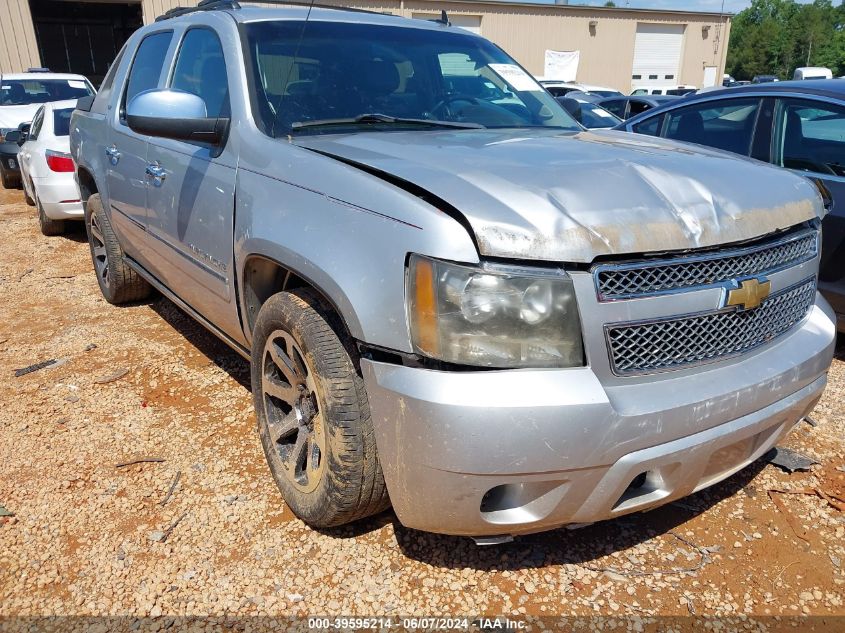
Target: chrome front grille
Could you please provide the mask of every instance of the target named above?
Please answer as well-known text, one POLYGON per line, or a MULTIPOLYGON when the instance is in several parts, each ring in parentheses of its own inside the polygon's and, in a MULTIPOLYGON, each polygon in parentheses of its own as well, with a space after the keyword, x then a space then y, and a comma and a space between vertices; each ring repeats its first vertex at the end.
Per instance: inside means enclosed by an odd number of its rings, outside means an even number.
POLYGON ((814 229, 805 229, 788 236, 766 241, 746 248, 715 251, 688 256, 639 261, 634 263, 610 264, 596 266, 593 270, 599 301, 610 301, 659 294, 680 289, 708 287, 738 278, 768 274, 795 265, 813 258, 818 254, 818 231, 814 229))
POLYGON ((618 375, 650 373, 718 360, 746 352, 783 334, 805 317, 815 300, 816 286, 815 278, 811 278, 769 297, 756 309, 742 311, 732 308, 711 312, 640 322, 607 325, 605 329, 612 369, 618 375))

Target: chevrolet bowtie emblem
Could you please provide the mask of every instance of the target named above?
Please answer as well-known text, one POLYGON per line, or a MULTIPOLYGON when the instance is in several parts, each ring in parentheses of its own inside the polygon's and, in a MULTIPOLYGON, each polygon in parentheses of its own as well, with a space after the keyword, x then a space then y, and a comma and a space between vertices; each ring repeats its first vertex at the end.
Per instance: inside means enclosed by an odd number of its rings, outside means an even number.
POLYGON ((751 278, 740 281, 739 288, 729 289, 727 295, 726 306, 737 306, 744 310, 752 309, 757 307, 769 296, 771 289, 771 282, 767 280, 763 280, 755 278, 751 278))

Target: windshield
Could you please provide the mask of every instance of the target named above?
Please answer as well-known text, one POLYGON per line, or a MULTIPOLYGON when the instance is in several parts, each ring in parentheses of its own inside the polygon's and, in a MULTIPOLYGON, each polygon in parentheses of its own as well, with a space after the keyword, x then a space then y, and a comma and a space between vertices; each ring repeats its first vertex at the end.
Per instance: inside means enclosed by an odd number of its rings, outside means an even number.
POLYGON ((4 79, 0 83, 0 106, 12 106, 37 104, 81 98, 95 93, 87 81, 70 79, 24 79, 20 80, 4 79))
POLYGON ((253 105, 257 122, 270 135, 337 133, 362 128, 376 130, 426 126, 425 121, 447 122, 472 127, 504 128, 549 127, 577 131, 581 128, 533 78, 494 44, 456 28, 438 30, 362 24, 310 21, 304 27, 302 21, 271 21, 248 24, 245 28, 255 89, 253 105), (369 114, 387 115, 379 118, 360 116, 369 114), (329 120, 331 125, 314 124, 329 120), (337 121, 349 120, 346 127, 337 121))

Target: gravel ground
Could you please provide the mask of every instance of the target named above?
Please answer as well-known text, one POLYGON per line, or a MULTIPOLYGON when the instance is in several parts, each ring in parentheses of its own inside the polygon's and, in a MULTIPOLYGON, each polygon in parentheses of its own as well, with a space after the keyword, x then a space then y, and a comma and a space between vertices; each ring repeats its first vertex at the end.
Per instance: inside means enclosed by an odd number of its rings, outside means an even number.
POLYGON ((819 460, 811 472, 790 474, 759 462, 714 488, 658 510, 576 530, 561 530, 522 538, 506 546, 479 549, 469 540, 421 533, 403 528, 390 511, 352 527, 321 533, 308 528, 286 509, 267 469, 255 429, 246 363, 164 299, 119 309, 105 303, 97 288, 83 232, 48 239, 39 234, 35 213, 19 192, 0 192, 0 217, 4 245, 0 252, 0 504, 15 515, 0 519, 0 616, 65 615, 450 615, 674 615, 845 615, 845 515, 817 496, 776 494, 782 510, 769 498, 768 490, 817 488, 842 495, 845 490, 845 348, 840 347, 825 395, 813 414, 817 427, 803 422, 784 444, 819 460), (14 378, 12 370, 56 358, 54 366, 14 378), (117 467, 140 457, 160 460, 117 467))

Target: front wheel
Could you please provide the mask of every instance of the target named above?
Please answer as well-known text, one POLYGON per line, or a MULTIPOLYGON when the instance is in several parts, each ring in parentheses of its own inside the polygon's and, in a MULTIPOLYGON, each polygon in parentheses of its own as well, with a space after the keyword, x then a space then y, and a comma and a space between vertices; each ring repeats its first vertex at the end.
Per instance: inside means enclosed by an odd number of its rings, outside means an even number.
POLYGON ((1 167, 0 168, 0 181, 2 181, 2 184, 5 189, 15 189, 19 188, 20 184, 20 177, 13 173, 8 172, 8 171, 1 167))
POLYGON ((390 505, 378 456, 366 392, 356 365, 357 355, 354 345, 336 314, 317 294, 305 289, 275 294, 262 306, 255 325, 251 361, 251 381, 260 437, 271 472, 286 502, 295 514, 313 527, 326 528, 340 525, 380 512, 390 505))

